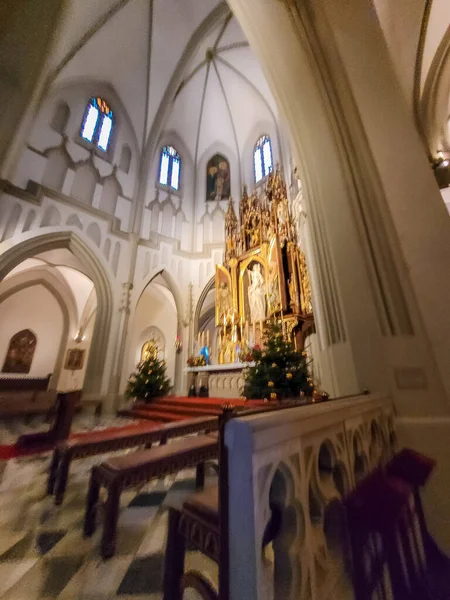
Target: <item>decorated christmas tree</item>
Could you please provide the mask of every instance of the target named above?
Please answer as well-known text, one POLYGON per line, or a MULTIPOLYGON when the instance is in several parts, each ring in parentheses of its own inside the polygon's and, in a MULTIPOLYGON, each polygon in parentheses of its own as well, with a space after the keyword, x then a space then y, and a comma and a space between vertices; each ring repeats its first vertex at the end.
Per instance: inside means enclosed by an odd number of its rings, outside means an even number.
POLYGON ((243 392, 243 396, 248 399, 263 399, 278 400, 298 398, 302 392, 306 395, 311 395, 313 388, 312 380, 309 376, 307 366, 306 353, 296 351, 292 342, 287 339, 278 323, 269 321, 265 326, 264 333, 264 342, 262 347, 256 346, 245 354, 245 361, 256 363, 244 370, 245 385, 243 392))
POLYGON ((167 394, 170 388, 170 381, 166 376, 166 365, 164 360, 159 360, 157 353, 149 353, 145 359, 138 364, 136 372, 132 373, 128 380, 128 384, 125 393, 127 397, 132 397, 149 402, 154 398, 167 394))

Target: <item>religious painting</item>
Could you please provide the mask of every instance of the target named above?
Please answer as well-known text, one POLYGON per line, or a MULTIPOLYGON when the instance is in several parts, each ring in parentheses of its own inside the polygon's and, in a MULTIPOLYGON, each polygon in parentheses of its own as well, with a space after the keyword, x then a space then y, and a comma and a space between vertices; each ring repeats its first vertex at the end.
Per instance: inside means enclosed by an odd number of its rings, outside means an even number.
POLYGON ((230 168, 228 160, 224 156, 217 154, 209 160, 207 166, 206 201, 223 200, 230 198, 230 168))
POLYGON ((216 320, 216 325, 220 325, 223 323, 223 319, 229 314, 233 307, 232 286, 230 275, 226 268, 220 265, 216 265, 216 270, 215 287, 216 285, 215 294, 216 320))
POLYGON ((64 368, 71 371, 80 370, 83 368, 84 361, 85 351, 84 349, 74 348, 70 348, 67 352, 65 364, 64 368))
POLYGON ((2 372, 11 373, 19 373, 26 374, 30 372, 31 366, 37 343, 37 338, 28 328, 17 333, 11 338, 6 357, 3 365, 2 372))

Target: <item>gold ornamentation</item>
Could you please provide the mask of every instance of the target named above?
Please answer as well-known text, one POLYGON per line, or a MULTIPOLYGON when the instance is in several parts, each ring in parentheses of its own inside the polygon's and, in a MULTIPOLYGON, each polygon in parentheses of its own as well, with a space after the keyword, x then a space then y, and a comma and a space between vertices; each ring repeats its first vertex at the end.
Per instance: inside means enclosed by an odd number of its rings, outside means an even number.
POLYGON ((263 343, 264 321, 270 317, 281 321, 284 336, 296 344, 301 338, 296 332, 300 332, 307 314, 309 320, 312 311, 310 285, 304 257, 298 246, 297 236, 290 210, 286 186, 279 165, 268 176, 265 189, 259 192, 255 190, 249 195, 245 187, 236 212, 230 197, 225 218, 225 241, 224 264, 216 266, 216 326, 220 328, 218 338, 218 355, 220 364, 232 362, 239 356, 241 348, 263 343))

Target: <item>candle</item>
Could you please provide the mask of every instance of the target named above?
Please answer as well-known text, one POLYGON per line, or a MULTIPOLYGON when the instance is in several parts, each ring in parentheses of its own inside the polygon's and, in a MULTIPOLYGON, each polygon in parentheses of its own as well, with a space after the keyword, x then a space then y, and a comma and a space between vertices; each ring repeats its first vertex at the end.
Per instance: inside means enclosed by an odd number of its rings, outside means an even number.
POLYGON ((250 322, 246 321, 245 325, 246 335, 246 339, 248 345, 249 339, 249 323, 250 322))
POLYGON ((198 335, 197 341, 199 348, 200 346, 201 334, 199 330, 198 335))
POLYGON ((208 348, 210 344, 210 334, 209 330, 207 330, 206 335, 206 344, 208 348))
POLYGON ((256 326, 255 321, 253 321, 252 326, 253 342, 253 344, 255 344, 255 340, 256 326))
POLYGON ((202 347, 206 346, 205 345, 205 333, 203 330, 201 339, 202 343, 202 347))

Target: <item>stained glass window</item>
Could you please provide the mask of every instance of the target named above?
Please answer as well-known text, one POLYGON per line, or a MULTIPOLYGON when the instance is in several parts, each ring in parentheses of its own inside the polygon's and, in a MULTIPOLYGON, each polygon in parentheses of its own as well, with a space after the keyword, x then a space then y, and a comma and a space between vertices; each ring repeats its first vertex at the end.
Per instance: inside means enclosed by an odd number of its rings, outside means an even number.
POLYGON ((170 187, 175 190, 179 190, 180 179, 181 159, 176 149, 172 146, 166 146, 162 149, 160 163, 159 184, 170 187))
POLYGON ((254 153, 254 162, 255 182, 257 183, 271 172, 273 167, 272 153, 271 142, 269 136, 265 135, 259 138, 255 146, 254 153))
POLYGON ((114 117, 113 112, 106 101, 99 97, 92 97, 86 108, 80 132, 80 136, 88 142, 94 144, 105 153, 108 149, 114 124, 114 117))

